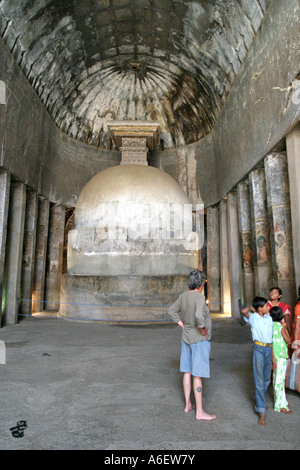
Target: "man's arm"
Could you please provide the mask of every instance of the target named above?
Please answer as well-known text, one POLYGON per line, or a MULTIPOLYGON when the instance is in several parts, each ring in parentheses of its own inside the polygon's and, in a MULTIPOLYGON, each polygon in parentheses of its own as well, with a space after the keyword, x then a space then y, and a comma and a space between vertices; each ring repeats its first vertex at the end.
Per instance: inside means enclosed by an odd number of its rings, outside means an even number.
POLYGON ((176 323, 182 328, 185 326, 180 318, 179 314, 181 311, 181 307, 180 298, 179 298, 169 307, 168 312, 168 314, 171 316, 172 320, 176 323))
POLYGON ((197 302, 196 315, 195 313, 197 326, 200 330, 203 336, 207 336, 208 334, 208 325, 210 317, 210 313, 208 308, 205 302, 205 298, 203 294, 199 299, 199 302, 197 302))
POLYGON ((203 295, 199 295, 199 299, 197 300, 195 316, 196 320, 196 326, 199 328, 204 328, 205 326, 205 317, 204 319, 205 313, 205 309, 206 305, 205 302, 205 298, 203 295))
POLYGON ((209 308, 208 307, 206 303, 205 302, 204 313, 205 326, 206 334, 202 333, 203 334, 208 337, 210 338, 211 334, 212 326, 212 321, 209 308))

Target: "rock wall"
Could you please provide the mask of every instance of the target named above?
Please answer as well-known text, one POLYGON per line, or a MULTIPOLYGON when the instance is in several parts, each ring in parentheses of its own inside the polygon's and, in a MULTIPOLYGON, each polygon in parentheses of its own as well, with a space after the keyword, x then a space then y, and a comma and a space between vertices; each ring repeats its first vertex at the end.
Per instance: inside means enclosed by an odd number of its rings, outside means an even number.
POLYGON ((72 206, 76 205, 78 195, 83 186, 98 172, 108 167, 120 164, 120 151, 114 151, 102 150, 71 138, 62 133, 56 126, 33 89, 27 81, 1 38, 0 39, 0 80, 5 84, 6 92, 6 104, 0 104, 0 167, 6 169, 16 178, 22 181, 30 188, 48 198, 53 202, 60 202, 65 205, 72 206))

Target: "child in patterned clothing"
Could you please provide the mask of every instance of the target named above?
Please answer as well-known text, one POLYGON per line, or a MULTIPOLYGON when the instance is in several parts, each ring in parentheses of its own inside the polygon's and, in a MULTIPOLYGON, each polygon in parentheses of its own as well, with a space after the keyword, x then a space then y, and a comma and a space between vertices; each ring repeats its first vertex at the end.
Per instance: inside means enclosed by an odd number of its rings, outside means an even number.
POLYGON ((273 363, 276 362, 276 367, 273 374, 273 379, 274 401, 275 399, 274 408, 275 411, 289 414, 293 413, 289 409, 289 407, 285 393, 285 384, 286 362, 288 355, 288 345, 291 346, 291 339, 286 326, 282 309, 277 306, 270 309, 270 314, 273 320, 273 363))

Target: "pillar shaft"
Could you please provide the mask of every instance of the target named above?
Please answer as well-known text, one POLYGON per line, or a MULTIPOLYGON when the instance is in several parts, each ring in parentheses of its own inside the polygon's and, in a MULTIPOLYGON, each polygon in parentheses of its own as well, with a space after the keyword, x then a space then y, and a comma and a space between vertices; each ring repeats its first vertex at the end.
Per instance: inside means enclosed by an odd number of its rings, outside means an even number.
POLYGON ((44 298, 45 276, 46 264, 47 244, 48 234, 49 212, 49 200, 39 196, 38 205, 37 236, 36 241, 35 264, 34 280, 33 293, 33 300, 32 311, 35 312, 44 311, 44 298))
POLYGON ((22 259, 22 300, 19 313, 27 315, 31 314, 32 310, 32 297, 34 277, 35 250, 36 244, 37 215, 38 213, 38 198, 37 193, 31 190, 27 190, 26 212, 24 232, 23 261, 22 259))
POLYGON ((235 317, 240 317, 240 310, 238 301, 241 299, 241 253, 238 226, 238 221, 237 198, 236 191, 230 191, 227 196, 227 219, 228 223, 227 227, 228 231, 228 244, 229 260, 230 282, 231 304, 231 315, 235 317))
POLYGON ((255 295, 254 282, 253 257, 252 235, 251 228, 251 213, 250 206, 249 183, 247 182, 238 183, 237 190, 238 212, 241 247, 242 265, 242 282, 243 288, 242 303, 247 306, 252 305, 252 301, 255 295))
POLYGON ((298 293, 298 287, 300 284, 300 187, 299 183, 300 179, 300 129, 296 129, 289 134, 286 139, 288 166, 291 211, 292 227, 293 249, 294 260, 296 292, 298 293))
POLYGON ((7 240, 7 228, 9 207, 10 187, 10 175, 5 171, 0 170, 0 175, 0 310, 1 314, 0 319, 0 327, 2 322, 2 304, 4 309, 5 301, 5 292, 3 292, 4 278, 5 257, 7 240), (3 303, 2 300, 2 295, 3 297, 3 303))
POLYGON ((252 171, 249 175, 250 204, 251 212, 252 233, 253 241, 253 264, 254 270, 255 292, 255 296, 262 296, 268 299, 269 297, 269 290, 272 284, 271 267, 270 242, 269 233, 269 225, 267 208, 266 195, 265 175, 263 169, 262 169, 252 171))
POLYGON ((45 291, 46 309, 51 310, 59 310, 59 306, 61 282, 63 259, 64 228, 65 224, 65 207, 58 204, 51 206, 50 213, 48 241, 47 264, 46 280, 45 291))
POLYGON ((25 215, 26 201, 26 187, 23 183, 15 182, 11 186, 11 192, 9 213, 8 236, 7 257, 5 271, 6 269, 6 310, 5 308, 6 324, 12 324, 17 322, 17 299, 20 295, 20 287, 21 273, 22 257, 25 215))
POLYGON ((220 275, 221 283, 221 312, 225 314, 231 314, 231 307, 230 284, 229 261, 228 244, 227 221, 227 203, 226 199, 222 199, 219 204, 220 216, 220 269, 221 277, 220 275))
POLYGON ((208 295, 209 307, 211 312, 221 312, 220 280, 220 234, 219 211, 218 206, 207 208, 207 281, 208 295))
POLYGON ((265 169, 267 193, 267 201, 270 225, 270 235, 272 262, 272 277, 273 285, 277 285, 282 288, 283 292, 282 300, 293 305, 295 302, 295 282, 294 267, 292 245, 292 231, 288 173, 286 153, 275 153, 267 156, 264 161, 265 169))

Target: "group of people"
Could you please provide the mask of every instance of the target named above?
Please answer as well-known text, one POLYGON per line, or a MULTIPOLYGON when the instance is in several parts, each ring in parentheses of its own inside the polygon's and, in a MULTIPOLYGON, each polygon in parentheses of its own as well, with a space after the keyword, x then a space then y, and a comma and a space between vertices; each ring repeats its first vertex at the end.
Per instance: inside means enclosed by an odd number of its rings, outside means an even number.
MULTIPOLYGON (((259 424, 266 427, 266 413, 267 409, 265 395, 271 380, 273 368, 274 411, 291 414, 285 394, 285 375, 287 358, 293 354, 300 354, 300 285, 299 288, 299 297, 296 305, 293 323, 291 307, 281 302, 282 290, 278 287, 270 288, 270 300, 260 297, 254 297, 252 306, 242 310, 245 320, 250 326, 254 343, 253 350, 253 370, 256 404, 255 408, 259 415, 259 424)), ((169 307, 168 312, 171 317, 182 329, 180 364, 180 370, 183 374, 183 386, 185 401, 185 412, 189 413, 192 409, 196 409, 196 420, 215 420, 216 415, 206 413, 203 408, 202 397, 202 378, 210 378, 210 367, 209 362, 212 322, 203 291, 206 278, 203 272, 196 269, 189 274, 188 286, 189 290, 181 294, 177 300, 169 307), (195 407, 191 401, 192 389, 195 397, 195 407)))
POLYGON ((286 398, 285 390, 287 358, 294 356, 300 348, 300 285, 299 288, 299 295, 295 309, 294 320, 292 323, 292 314, 291 307, 287 304, 281 302, 282 290, 278 287, 272 287, 270 290, 270 301, 262 297, 255 297, 251 307, 242 309, 242 313, 245 317, 245 321, 250 325, 254 343, 253 352, 253 371, 255 390, 256 410, 259 414, 259 424, 266 427, 266 413, 267 409, 265 395, 272 378, 272 369, 273 373, 274 411, 281 412, 287 414, 291 414, 292 412, 286 398))

